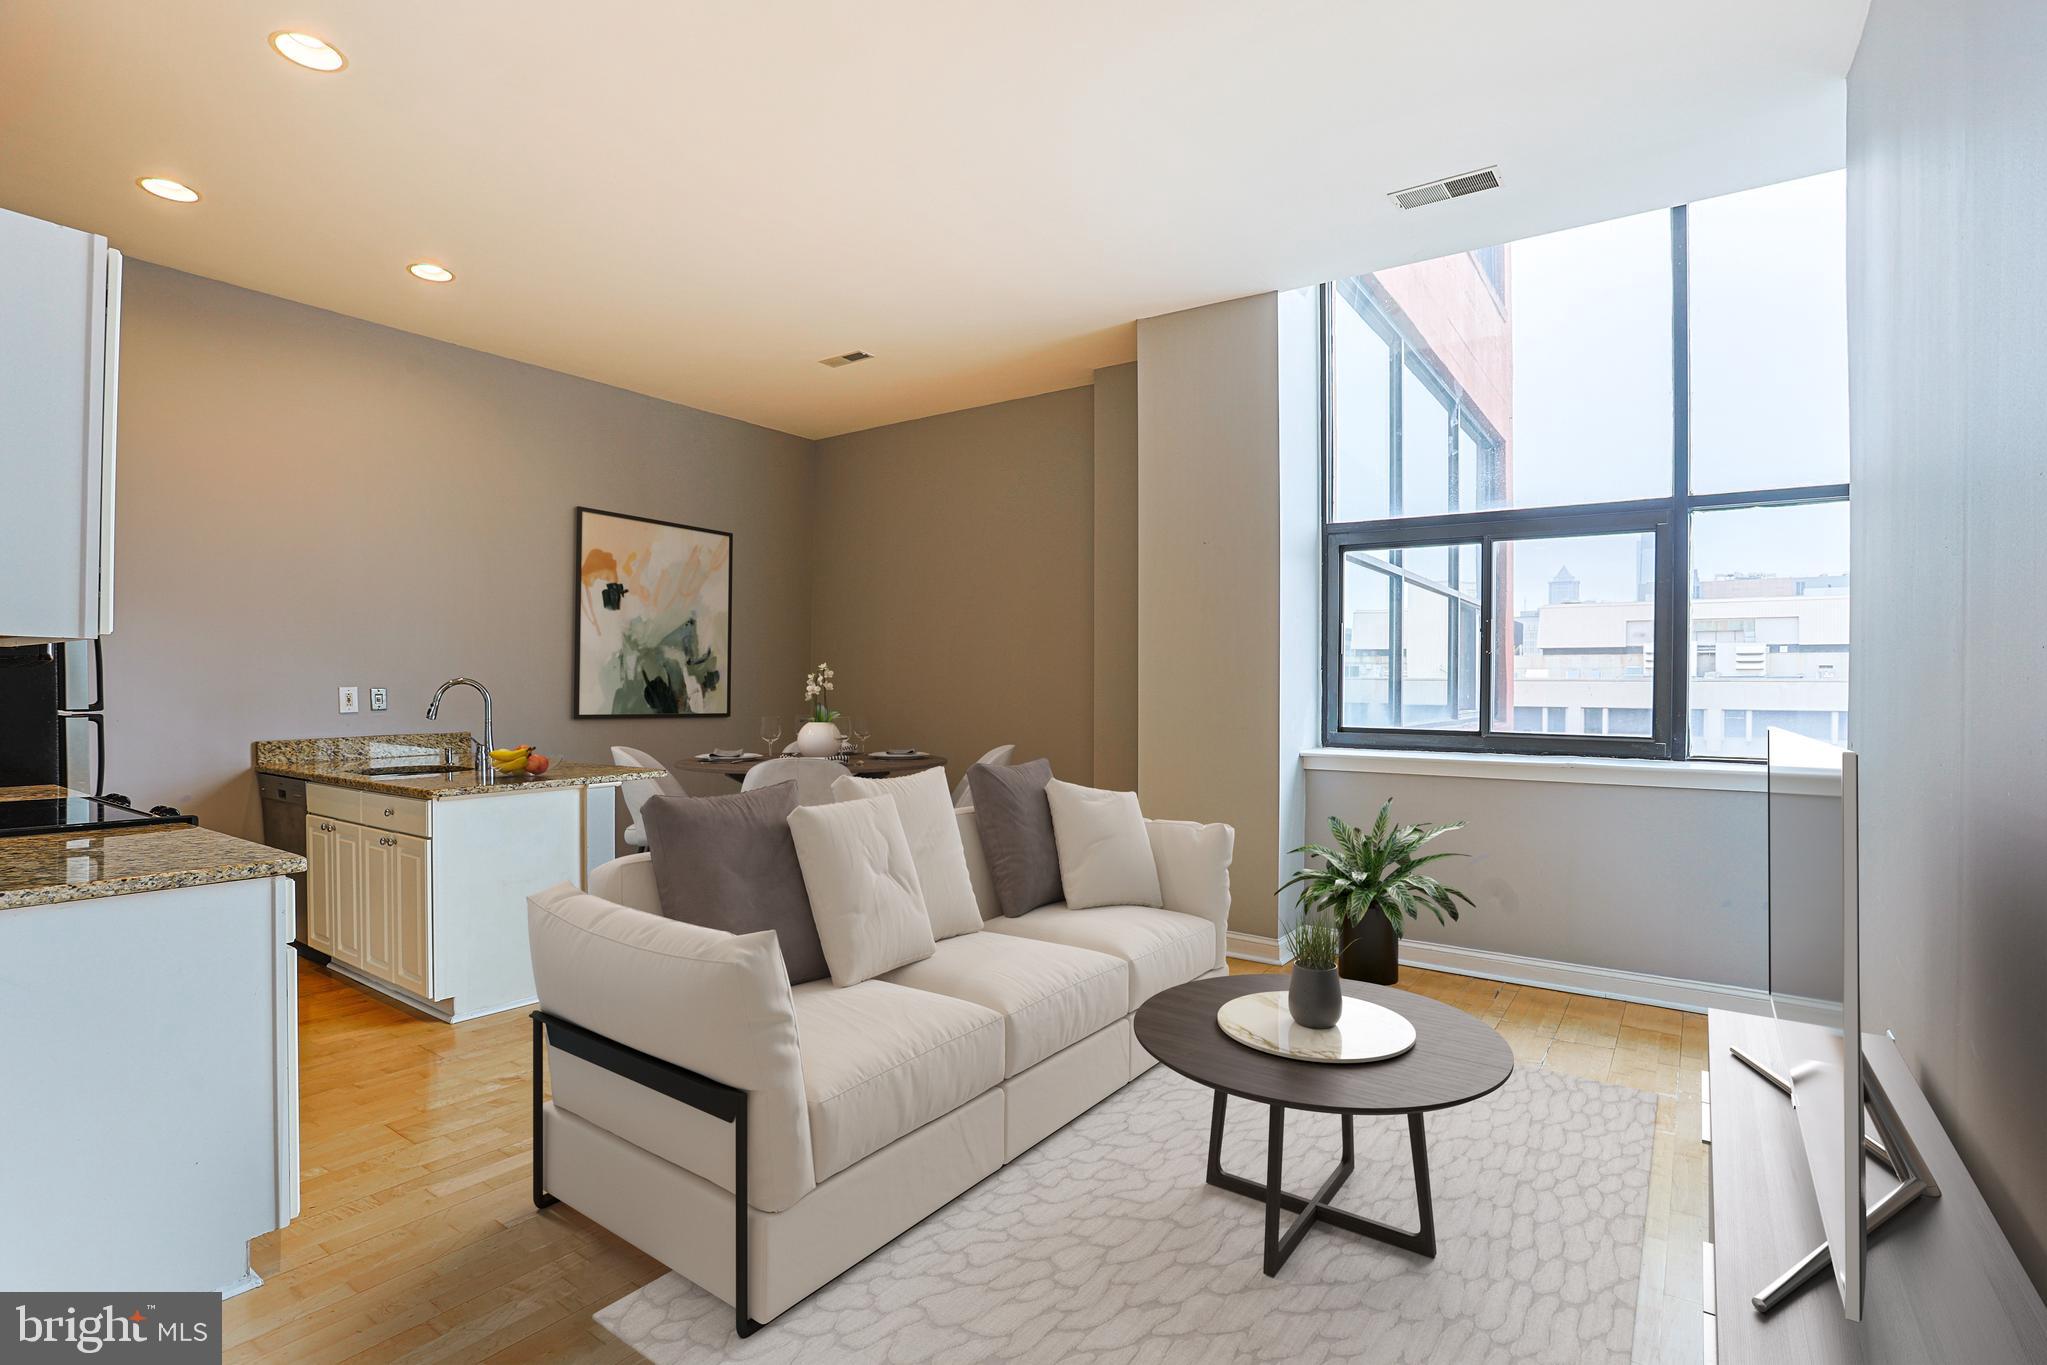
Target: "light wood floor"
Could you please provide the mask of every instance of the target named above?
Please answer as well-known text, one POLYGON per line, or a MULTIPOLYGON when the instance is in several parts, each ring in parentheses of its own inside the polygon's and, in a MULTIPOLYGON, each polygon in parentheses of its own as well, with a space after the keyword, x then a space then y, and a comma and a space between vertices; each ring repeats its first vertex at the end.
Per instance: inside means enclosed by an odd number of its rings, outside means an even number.
MULTIPOLYGON (((591 1313, 664 1273, 661 1266, 562 1205, 538 1215, 530 1203, 530 1022, 523 1010, 452 1026, 414 1017, 304 963, 300 973, 302 1213, 292 1226, 258 1244, 256 1260, 265 1284, 225 1304, 226 1357, 232 1361, 631 1361, 638 1357, 591 1321, 591 1313)), ((1699 1142, 1699 1071, 1707 1065, 1705 1019, 1699 1016, 1408 968, 1400 984, 1465 1009, 1500 1030, 1524 1064, 1652 1091, 1660 1096, 1636 1360, 1698 1362, 1701 1244, 1707 1215, 1705 1149, 1699 1142)))

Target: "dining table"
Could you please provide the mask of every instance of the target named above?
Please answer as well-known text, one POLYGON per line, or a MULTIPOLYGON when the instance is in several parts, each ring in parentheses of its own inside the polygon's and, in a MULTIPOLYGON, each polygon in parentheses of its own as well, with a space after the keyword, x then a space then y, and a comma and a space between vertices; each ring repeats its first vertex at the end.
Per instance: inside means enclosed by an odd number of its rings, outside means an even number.
MULTIPOLYGON (((933 768, 944 768, 947 760, 939 754, 919 753, 898 755, 879 753, 837 756, 831 760, 841 764, 854 776, 873 778, 897 777, 933 768)), ((690 759, 674 765, 675 772, 698 771, 720 773, 742 783, 748 771, 767 759, 756 755, 751 757, 690 759)))

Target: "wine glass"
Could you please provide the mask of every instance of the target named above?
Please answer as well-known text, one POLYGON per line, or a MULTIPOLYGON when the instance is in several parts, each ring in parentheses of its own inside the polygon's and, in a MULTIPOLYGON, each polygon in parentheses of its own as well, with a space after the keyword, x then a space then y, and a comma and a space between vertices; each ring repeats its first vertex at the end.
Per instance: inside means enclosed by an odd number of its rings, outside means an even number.
POLYGON ((776 757, 778 744, 783 732, 780 717, 771 715, 762 717, 759 731, 763 744, 763 756, 769 758, 776 757))
POLYGON ((850 732, 854 745, 855 755, 864 755, 871 735, 871 730, 863 716, 854 716, 850 722, 850 732))

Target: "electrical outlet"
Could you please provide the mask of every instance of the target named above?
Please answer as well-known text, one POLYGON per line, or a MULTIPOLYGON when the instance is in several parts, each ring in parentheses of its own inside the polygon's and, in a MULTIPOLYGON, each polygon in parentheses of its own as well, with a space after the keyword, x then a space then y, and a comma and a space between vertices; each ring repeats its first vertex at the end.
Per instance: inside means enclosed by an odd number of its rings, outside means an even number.
POLYGON ((374 712, 380 712, 388 709, 388 694, 387 689, 380 687, 372 687, 370 691, 370 709, 374 712))
POLYGON ((339 686, 338 691, 339 711, 343 714, 353 714, 359 712, 358 690, 357 686, 339 686))

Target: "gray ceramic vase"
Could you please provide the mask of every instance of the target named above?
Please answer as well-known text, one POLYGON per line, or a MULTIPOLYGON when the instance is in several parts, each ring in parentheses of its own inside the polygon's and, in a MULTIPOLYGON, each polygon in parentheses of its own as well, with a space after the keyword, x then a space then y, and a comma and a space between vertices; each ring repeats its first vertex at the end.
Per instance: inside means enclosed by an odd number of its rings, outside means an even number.
POLYGON ((1296 1024, 1304 1028, 1317 1029, 1333 1028, 1341 1018, 1343 1002, 1340 977, 1337 968, 1308 969, 1296 965, 1291 969, 1288 993, 1289 1011, 1296 1024))

